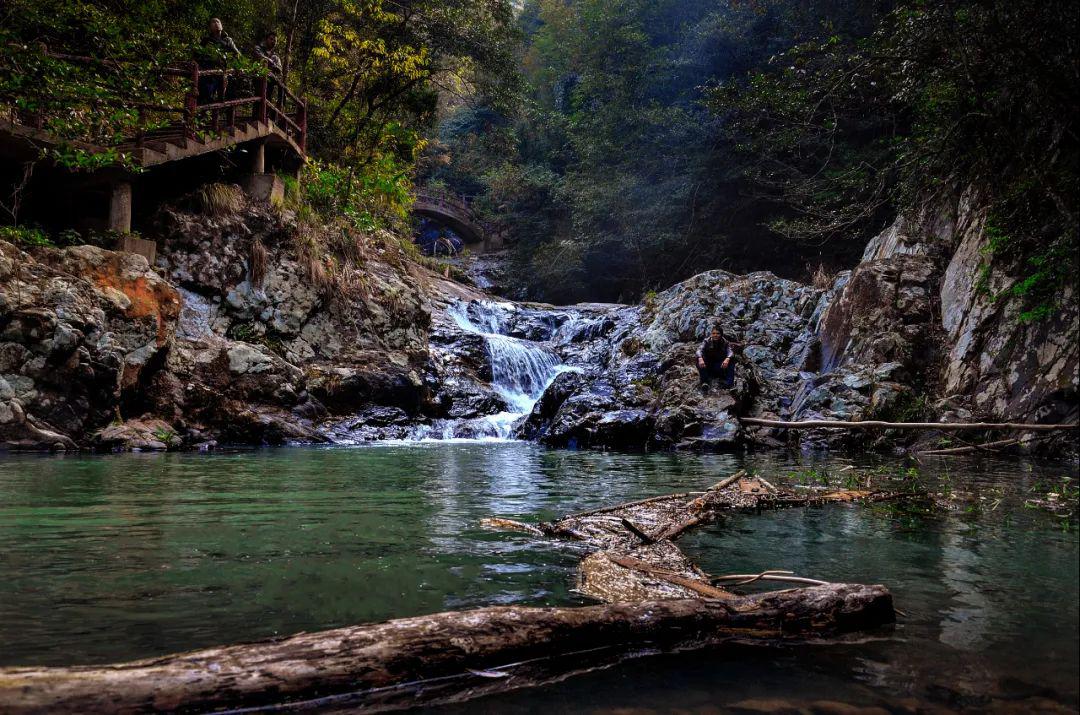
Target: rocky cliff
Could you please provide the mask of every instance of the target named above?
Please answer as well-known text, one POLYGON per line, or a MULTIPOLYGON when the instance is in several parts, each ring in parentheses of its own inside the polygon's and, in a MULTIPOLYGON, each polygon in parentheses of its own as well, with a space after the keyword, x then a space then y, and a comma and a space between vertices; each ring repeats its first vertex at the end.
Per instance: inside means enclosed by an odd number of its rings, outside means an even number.
POLYGON ((429 317, 420 293, 425 273, 388 244, 350 275, 327 276, 338 264, 304 255, 304 229, 293 216, 262 205, 250 205, 238 212, 219 218, 173 208, 162 210, 150 235, 159 245, 158 266, 150 267, 144 257, 87 246, 27 251, 0 242, 0 448, 47 449, 80 447, 159 449, 227 443, 254 444, 328 440, 318 425, 336 412, 369 402, 393 402, 418 411, 426 392, 416 367, 426 361, 429 317))
POLYGON ((1020 307, 991 298, 1011 280, 1001 275, 987 292, 975 288, 983 254, 985 214, 970 193, 954 203, 896 223, 870 243, 861 263, 824 290, 756 272, 745 276, 710 270, 634 306, 590 304, 560 307, 511 303, 443 278, 409 261, 394 240, 361 244, 362 236, 331 237, 348 262, 314 252, 312 230, 289 213, 256 204, 219 218, 179 208, 162 209, 155 222, 158 262, 88 246, 27 251, 0 242, 0 447, 23 449, 160 449, 235 444, 434 438, 524 438, 555 446, 731 450, 753 445, 865 446, 868 436, 858 433, 786 433, 744 426, 737 417, 852 419, 1074 421, 1077 416, 1078 331, 1075 295, 1064 296, 1062 314, 1034 324, 1018 320, 1020 307), (730 390, 704 395, 698 388, 693 353, 709 325, 722 319, 739 343, 737 384, 730 390))

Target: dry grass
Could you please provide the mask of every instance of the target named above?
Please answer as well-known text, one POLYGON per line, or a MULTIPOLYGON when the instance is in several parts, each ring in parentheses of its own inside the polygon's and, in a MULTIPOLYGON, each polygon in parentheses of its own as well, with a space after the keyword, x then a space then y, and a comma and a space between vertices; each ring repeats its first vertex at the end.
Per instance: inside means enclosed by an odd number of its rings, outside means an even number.
POLYGON ((214 217, 221 217, 237 213, 244 206, 244 194, 241 188, 236 185, 216 183, 202 185, 195 193, 196 201, 204 214, 214 217))
POLYGON ((811 283, 813 287, 822 290, 827 290, 832 287, 834 280, 832 275, 825 268, 824 264, 819 264, 816 268, 811 271, 811 267, 807 265, 807 271, 811 276, 811 283))
POLYGON ((259 239, 256 238, 251 241, 249 248, 250 283, 255 288, 262 288, 267 271, 268 255, 266 248, 259 239))
POLYGON ((360 267, 369 257, 370 247, 357 232, 342 232, 338 227, 325 227, 304 221, 300 221, 293 236, 295 251, 307 279, 325 300, 332 301, 367 297, 369 282, 360 267))

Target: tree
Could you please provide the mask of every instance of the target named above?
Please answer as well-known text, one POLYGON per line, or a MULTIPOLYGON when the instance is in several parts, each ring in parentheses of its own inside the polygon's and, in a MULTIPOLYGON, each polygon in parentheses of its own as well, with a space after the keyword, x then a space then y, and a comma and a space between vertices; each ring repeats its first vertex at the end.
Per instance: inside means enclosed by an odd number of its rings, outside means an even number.
POLYGON ((984 277, 996 266, 1021 276, 1000 297, 1026 300, 1026 321, 1052 314, 1065 286, 1076 279, 1078 244, 1075 197, 1080 191, 1080 170, 1075 111, 1080 92, 1076 30, 1079 11, 1071 2, 906 2, 887 15, 870 37, 854 43, 834 35, 792 47, 768 70, 756 73, 746 82, 730 82, 712 91, 709 102, 716 113, 733 117, 727 126, 750 162, 748 172, 755 184, 779 204, 777 229, 794 240, 861 244, 891 216, 938 196, 974 186, 991 209, 984 277))

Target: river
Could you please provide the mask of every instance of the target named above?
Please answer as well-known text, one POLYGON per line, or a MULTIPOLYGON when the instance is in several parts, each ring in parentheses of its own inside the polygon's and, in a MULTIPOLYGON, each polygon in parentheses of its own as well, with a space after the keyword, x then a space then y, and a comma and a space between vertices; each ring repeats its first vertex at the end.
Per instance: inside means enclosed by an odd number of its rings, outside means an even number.
POLYGON ((301 448, 197 454, 78 456, 0 456, 0 665, 45 665, 99 663, 409 615, 498 604, 584 604, 572 589, 578 553, 567 545, 481 529, 478 521, 489 514, 530 520, 675 490, 700 488, 738 468, 749 468, 785 485, 841 482, 859 471, 881 485, 917 478, 929 489, 953 497, 954 507, 839 506, 734 516, 682 538, 683 549, 710 573, 744 573, 779 567, 819 579, 887 584, 903 614, 896 627, 831 644, 790 648, 686 653, 642 658, 538 688, 441 708, 446 712, 709 712, 739 703, 784 698, 900 706, 911 701, 964 708, 1011 702, 1078 705, 1078 540, 1076 522, 1024 505, 1028 499, 1078 475, 1075 464, 985 459, 936 460, 921 465, 873 456, 819 459, 776 452, 739 456, 546 450, 527 443, 431 443, 355 447, 301 448))

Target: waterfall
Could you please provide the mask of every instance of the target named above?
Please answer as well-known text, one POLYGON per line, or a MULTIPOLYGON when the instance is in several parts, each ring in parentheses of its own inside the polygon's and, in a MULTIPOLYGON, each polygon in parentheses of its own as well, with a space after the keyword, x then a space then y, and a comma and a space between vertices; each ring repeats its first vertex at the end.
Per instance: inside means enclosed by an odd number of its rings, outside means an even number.
MULTIPOLYGON (((503 439, 509 438, 514 424, 521 417, 528 414, 551 382, 559 373, 567 369, 553 351, 533 341, 515 338, 504 334, 508 327, 508 312, 515 309, 514 304, 486 303, 472 303, 471 317, 467 304, 457 304, 449 310, 450 316, 463 331, 483 336, 492 371, 492 388, 508 404, 509 410, 477 419, 442 422, 435 431, 444 439, 462 436, 503 439)), ((428 428, 423 436, 433 438, 432 429, 428 428)))

